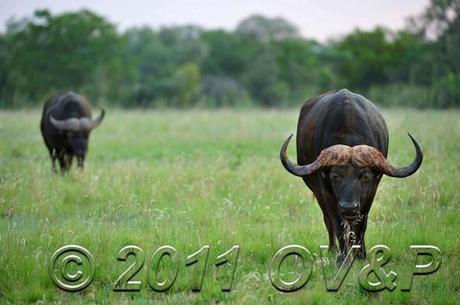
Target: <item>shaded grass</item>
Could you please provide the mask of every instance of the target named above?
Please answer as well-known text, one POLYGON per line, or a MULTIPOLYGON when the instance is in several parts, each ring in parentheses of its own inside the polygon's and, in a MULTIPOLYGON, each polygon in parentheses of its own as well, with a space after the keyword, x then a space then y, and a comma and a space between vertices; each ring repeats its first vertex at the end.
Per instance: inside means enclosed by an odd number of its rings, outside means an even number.
MULTIPOLYGON (((415 278, 411 293, 401 291, 369 293, 358 288, 357 276, 363 262, 357 262, 337 293, 326 291, 319 266, 315 265, 311 279, 304 288, 294 293, 280 293, 271 286, 268 275, 268 268, 271 258, 278 249, 290 243, 301 244, 317 256, 319 244, 327 244, 327 236, 319 207, 301 180, 287 174, 278 160, 279 147, 288 134, 295 131, 298 111, 146 111, 110 111, 104 124, 91 135, 90 151, 84 172, 73 171, 66 177, 51 174, 49 159, 38 129, 39 111, 0 112, 0 275, 0 299, 2 303, 54 303, 213 304, 219 302, 234 304, 457 304, 459 297, 459 221, 460 113, 456 111, 419 111, 402 109, 384 111, 390 131, 390 147, 389 158, 394 164, 407 164, 412 160, 414 151, 406 132, 410 131, 422 144, 425 155, 424 163, 417 175, 404 179, 384 178, 370 213, 366 245, 387 244, 392 250, 393 260, 388 266, 402 275, 412 267, 413 258, 408 250, 411 244, 434 244, 442 250, 443 258, 441 269, 433 275, 415 278), (140 292, 122 293, 112 291, 114 281, 134 261, 122 262, 116 260, 119 249, 133 243, 144 250, 146 262, 159 246, 167 244, 176 247, 182 260, 207 243, 212 247, 201 293, 191 293, 192 271, 182 266, 173 288, 165 293, 152 292, 146 283, 147 265, 135 278, 144 282, 140 292), (96 274, 93 282, 84 292, 68 293, 55 288, 47 272, 48 261, 55 249, 70 243, 80 244, 90 250, 96 262, 96 274), (214 265, 216 257, 237 244, 241 247, 233 289, 231 293, 220 292, 221 286, 226 279, 214 265)), ((295 160, 295 145, 290 146, 290 156, 295 160)), ((165 265, 165 271, 172 270, 171 266, 165 265)))

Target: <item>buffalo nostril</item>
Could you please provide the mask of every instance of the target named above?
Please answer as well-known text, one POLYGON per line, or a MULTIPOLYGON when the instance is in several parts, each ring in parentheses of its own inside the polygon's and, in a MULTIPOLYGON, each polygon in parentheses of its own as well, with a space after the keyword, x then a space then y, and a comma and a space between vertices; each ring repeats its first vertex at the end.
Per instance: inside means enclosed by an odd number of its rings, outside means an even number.
POLYGON ((342 202, 340 203, 339 204, 339 208, 342 215, 347 216, 357 216, 359 211, 359 204, 354 202, 342 202))

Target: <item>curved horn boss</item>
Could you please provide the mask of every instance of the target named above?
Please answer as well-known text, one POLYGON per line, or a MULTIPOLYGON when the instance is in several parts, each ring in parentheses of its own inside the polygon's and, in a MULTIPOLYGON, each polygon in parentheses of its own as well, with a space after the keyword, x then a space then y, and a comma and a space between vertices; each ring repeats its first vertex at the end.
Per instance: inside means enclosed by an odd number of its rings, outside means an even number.
POLYGON ((71 118, 63 120, 59 120, 50 115, 49 119, 52 124, 58 129, 62 131, 77 131, 81 130, 80 121, 80 119, 76 118, 71 118))
POLYGON ((58 120, 54 118, 54 117, 50 115, 50 122, 58 129, 64 131, 72 131, 76 132, 81 131, 89 131, 99 126, 103 119, 105 115, 105 110, 101 107, 101 113, 97 119, 92 120, 87 117, 77 118, 71 118, 63 120, 58 120))
POLYGON ((421 165, 423 160, 423 154, 419 144, 410 134, 408 134, 414 144, 416 151, 416 156, 413 162, 409 165, 405 167, 395 167, 384 157, 380 151, 373 147, 365 145, 360 145, 352 147, 344 145, 335 145, 323 150, 315 161, 309 164, 301 166, 291 162, 287 155, 287 147, 293 135, 292 133, 283 144, 280 153, 280 160, 287 171, 296 176, 304 177, 328 167, 344 165, 349 162, 357 166, 370 167, 382 173, 392 177, 403 178, 411 175, 415 173, 421 165))
POLYGON ((293 135, 291 134, 284 143, 280 151, 280 158, 283 165, 287 171, 296 176, 303 177, 319 171, 330 166, 339 165, 346 163, 351 157, 351 152, 348 146, 344 145, 335 145, 330 147, 323 150, 315 161, 311 163, 306 165, 300 166, 291 162, 287 156, 287 147, 293 135))

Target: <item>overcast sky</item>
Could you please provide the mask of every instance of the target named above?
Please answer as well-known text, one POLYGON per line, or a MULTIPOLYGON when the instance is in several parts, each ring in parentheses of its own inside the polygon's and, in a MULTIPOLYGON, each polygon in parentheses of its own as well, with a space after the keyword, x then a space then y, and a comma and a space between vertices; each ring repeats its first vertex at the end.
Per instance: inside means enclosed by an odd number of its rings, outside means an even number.
POLYGON ((257 13, 272 17, 279 16, 287 19, 296 25, 300 30, 303 36, 323 40, 349 32, 355 28, 370 29, 379 24, 384 25, 392 29, 399 29, 405 26, 405 17, 419 14, 428 4, 430 0, 301 0, 165 0, 125 0, 121 1, 109 0, 0 0, 0 30, 4 31, 6 21, 13 16, 17 18, 29 16, 38 8, 48 8, 54 13, 83 8, 88 8, 107 18, 122 30, 132 26, 149 25, 155 28, 165 25, 197 24, 207 28, 215 28, 234 29, 240 20, 252 14, 257 13))

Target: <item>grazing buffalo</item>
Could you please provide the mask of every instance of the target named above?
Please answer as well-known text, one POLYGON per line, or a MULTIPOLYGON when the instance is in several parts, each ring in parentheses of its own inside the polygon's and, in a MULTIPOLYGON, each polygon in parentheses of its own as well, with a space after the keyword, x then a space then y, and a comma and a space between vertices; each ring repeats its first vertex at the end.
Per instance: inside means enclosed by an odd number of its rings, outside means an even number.
POLYGON ((288 160, 286 151, 292 135, 283 143, 280 153, 281 162, 289 173, 303 178, 304 182, 314 194, 322 210, 329 237, 329 249, 336 249, 336 237, 339 243, 339 251, 338 262, 342 262, 351 246, 356 244, 361 246, 357 256, 362 259, 366 257, 364 238, 367 225, 367 219, 378 185, 383 174, 393 177, 402 178, 414 174, 422 163, 423 155, 420 147, 416 140, 409 134, 416 151, 416 158, 408 167, 395 167, 386 158, 388 150, 389 137, 386 124, 382 116, 372 102, 361 96, 344 89, 311 98, 302 106, 297 127, 297 165, 288 160))
POLYGON ((40 127, 44 141, 48 149, 52 163, 52 169, 56 171, 55 161, 58 160, 61 169, 61 173, 65 173, 71 166, 73 157, 76 157, 78 167, 82 169, 84 165, 84 162, 88 147, 88 139, 91 131, 101 123, 104 117, 105 113, 104 109, 101 109, 101 114, 96 120, 91 120, 91 108, 87 100, 83 97, 72 92, 67 92, 56 96, 46 101, 43 110, 40 127))

